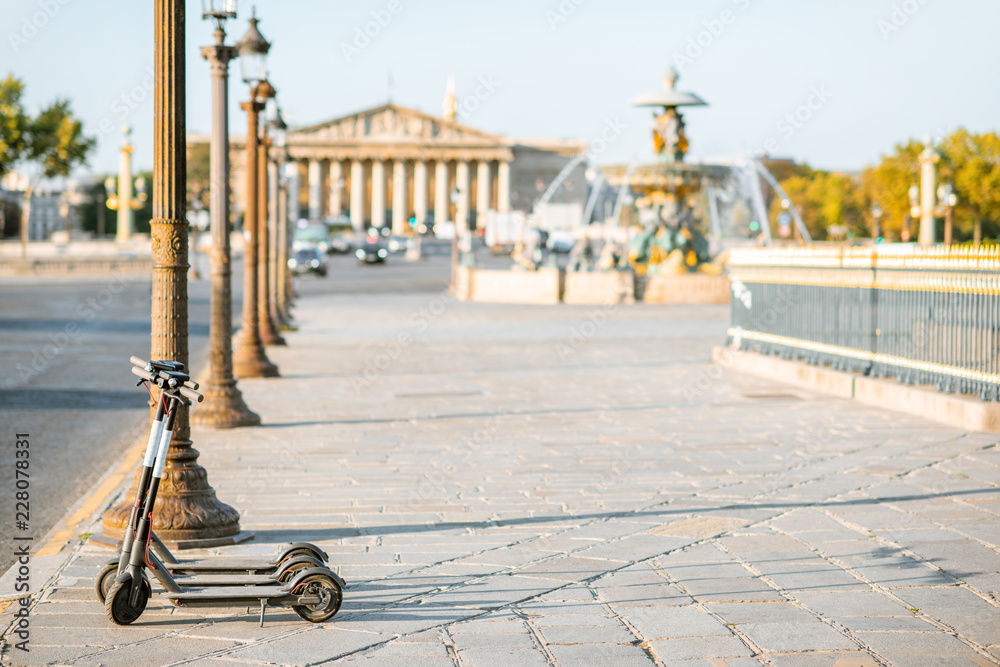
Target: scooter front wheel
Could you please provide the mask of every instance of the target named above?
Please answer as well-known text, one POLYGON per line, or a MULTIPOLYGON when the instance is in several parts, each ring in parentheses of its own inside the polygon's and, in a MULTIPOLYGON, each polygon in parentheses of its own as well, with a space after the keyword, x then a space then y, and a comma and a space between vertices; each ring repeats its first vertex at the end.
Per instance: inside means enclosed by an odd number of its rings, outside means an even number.
POLYGON ((108 618, 117 625, 127 625, 132 623, 140 617, 146 607, 151 591, 148 583, 144 580, 141 584, 136 607, 130 604, 131 582, 115 582, 108 591, 105 603, 105 608, 108 618))
POLYGON ((113 585, 118 572, 118 562, 110 562, 104 565, 97 576, 95 583, 95 591, 101 603, 105 603, 108 593, 113 585))
POLYGON ((342 602, 342 589, 338 582, 331 577, 321 574, 316 574, 306 578, 297 588, 300 595, 317 596, 320 602, 312 605, 292 605, 293 610, 303 619, 313 623, 319 623, 327 620, 338 612, 342 602))

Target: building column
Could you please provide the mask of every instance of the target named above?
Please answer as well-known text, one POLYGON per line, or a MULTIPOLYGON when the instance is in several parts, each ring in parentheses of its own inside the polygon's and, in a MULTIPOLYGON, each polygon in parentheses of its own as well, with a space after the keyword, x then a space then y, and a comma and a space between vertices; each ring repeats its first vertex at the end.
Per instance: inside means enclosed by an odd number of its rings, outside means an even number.
POLYGON ((342 167, 341 163, 339 159, 332 159, 330 163, 329 178, 329 213, 333 216, 341 216, 343 209, 343 188, 341 182, 343 178, 342 167))
POLYGON ((311 222, 319 221, 322 217, 322 211, 321 206, 322 197, 321 193, 322 187, 322 166, 320 160, 316 159, 310 159, 308 170, 309 190, 309 218, 311 222))
POLYGON ((364 167, 363 163, 359 158, 351 161, 350 206, 350 216, 353 227, 356 232, 364 232, 364 197, 365 193, 364 174, 364 167))
POLYGON ((448 164, 446 160, 437 159, 435 169, 435 187, 434 214, 435 224, 445 221, 450 220, 449 208, 448 173, 448 164))
POLYGON ((497 210, 502 213, 510 212, 511 208, 510 168, 510 163, 501 159, 498 169, 498 199, 497 210))
POLYGON ((458 205, 456 211, 456 229, 464 233, 469 230, 470 192, 470 175, 469 162, 465 160, 459 160, 456 166, 456 186, 459 191, 458 205))
POLYGON ((428 208, 428 174, 427 163, 423 161, 416 161, 414 167, 414 208, 416 219, 418 225, 426 223, 428 208))
POLYGON ((491 179, 491 161, 481 160, 478 163, 477 186, 477 227, 482 227, 485 223, 487 211, 491 209, 492 190, 491 179))
POLYGON ((288 195, 288 216, 293 228, 301 216, 300 205, 300 201, 301 181, 298 160, 293 160, 290 164, 295 167, 289 169, 288 195))
POLYGON ((396 235, 400 235, 405 233, 407 228, 407 195, 406 164, 405 160, 394 159, 393 174, 392 217, 392 233, 396 235))
POLYGON ((372 161, 372 226, 379 229, 385 225, 386 211, 385 186, 385 165, 382 160, 376 159, 372 161))

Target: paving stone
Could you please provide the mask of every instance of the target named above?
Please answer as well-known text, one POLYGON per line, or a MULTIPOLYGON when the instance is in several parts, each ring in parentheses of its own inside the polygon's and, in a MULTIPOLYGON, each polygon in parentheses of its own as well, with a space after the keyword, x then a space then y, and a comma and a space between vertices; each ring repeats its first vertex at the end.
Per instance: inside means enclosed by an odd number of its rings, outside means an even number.
POLYGON ((848 649, 857 648, 856 644, 827 624, 816 621, 814 622, 768 623, 748 623, 739 625, 740 629, 763 650, 771 652, 848 649))
POLYGON ((621 625, 617 624, 613 626, 580 626, 552 625, 541 628, 541 633, 547 644, 574 644, 597 643, 630 643, 635 641, 636 637, 621 625))
POLYGON ((874 631, 860 631, 856 634, 860 640, 880 653, 953 653, 972 652, 971 648, 951 635, 939 630, 929 628, 926 632, 896 632, 874 631))
POLYGON ((612 605, 616 612, 630 623, 646 640, 706 636, 725 636, 731 634, 729 630, 715 618, 693 606, 685 607, 619 607, 612 605))
POLYGON ((640 648, 632 645, 617 645, 613 644, 595 645, 553 645, 548 648, 562 667, 590 667, 594 665, 614 665, 618 667, 648 667, 655 664, 648 654, 640 648))
POLYGON ((491 649, 467 649, 459 651, 463 662, 473 667, 508 667, 512 666, 537 667, 548 667, 548 662, 545 656, 541 651, 535 650, 491 649))
POLYGON ((654 654, 660 659, 665 661, 688 660, 698 658, 726 658, 749 657, 754 654, 743 642, 736 637, 696 637, 694 638, 681 638, 648 642, 654 654))
POLYGON ((455 645, 457 649, 479 649, 483 648, 494 649, 534 649, 536 645, 528 632, 527 628, 523 628, 520 634, 501 634, 497 633, 485 634, 459 634, 453 635, 455 645))

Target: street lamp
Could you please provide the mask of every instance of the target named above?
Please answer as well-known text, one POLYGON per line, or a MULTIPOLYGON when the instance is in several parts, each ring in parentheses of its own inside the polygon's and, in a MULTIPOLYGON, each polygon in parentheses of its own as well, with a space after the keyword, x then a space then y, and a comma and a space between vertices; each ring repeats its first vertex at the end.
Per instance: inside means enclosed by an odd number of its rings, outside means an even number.
MULTIPOLYGON (((952 216, 953 208, 957 203, 957 196, 954 192, 953 186, 949 183, 945 183, 938 187, 937 191, 938 203, 938 212, 945 216, 945 222, 944 241, 945 245, 952 245, 953 224, 953 220, 952 216)), ((977 237, 974 242, 978 245, 980 239, 977 237)))
MULTIPOLYGON (((258 100, 264 103, 263 123, 261 127, 258 148, 258 198, 258 312, 261 342, 266 346, 285 346, 286 342, 278 332, 278 327, 272 316, 271 281, 271 259, 274 254, 272 250, 275 224, 272 220, 270 184, 276 185, 277 178, 271 179, 272 164, 270 157, 272 141, 268 133, 270 127, 268 109, 273 116, 273 107, 276 91, 266 79, 257 88, 258 100)), ((277 192, 274 192, 274 202, 277 198, 277 192)))
MULTIPOLYGON (((154 126, 153 216, 151 222, 152 275, 151 340, 149 358, 189 363, 188 316, 188 231, 185 213, 186 201, 185 15, 184 0, 154 0, 155 45, 154 126)), ((167 456, 160 492, 163 502, 158 502, 153 519, 153 529, 168 544, 204 547, 232 544, 240 533, 239 513, 219 500, 208 482, 207 472, 198 463, 198 452, 192 446, 188 407, 182 403, 175 409, 173 437, 167 456)), ((121 536, 128 523, 135 504, 135 486, 119 505, 108 510, 103 517, 105 529, 111 537, 121 536)))
POLYGON ((106 205, 110 210, 118 211, 118 219, 116 235, 116 240, 121 242, 130 241, 134 230, 134 211, 142 208, 148 198, 145 178, 139 177, 133 181, 131 171, 131 155, 134 150, 130 140, 132 129, 127 125, 122 129, 125 137, 121 150, 119 174, 117 180, 113 177, 108 177, 105 182, 105 187, 108 193, 106 205))
POLYGON ((935 241, 935 191, 936 165, 940 158, 931 145, 932 139, 928 138, 924 141, 927 147, 922 151, 919 157, 921 168, 921 179, 919 191, 919 202, 920 222, 919 241, 922 246, 931 246, 935 241))
POLYGON ((878 202, 874 202, 872 206, 871 213, 873 220, 873 225, 872 236, 877 244, 882 238, 881 219, 884 213, 878 202))
POLYGON ((272 102, 268 127, 274 150, 273 159, 275 168, 273 172, 276 198, 275 205, 275 229, 271 236, 270 271, 270 296, 271 316, 279 326, 288 326, 288 319, 286 282, 288 277, 287 266, 288 256, 287 231, 287 184, 284 177, 284 166, 290 157, 287 148, 287 125, 282 116, 280 108, 275 98, 272 102))
POLYGON ((211 262, 212 294, 211 298, 210 361, 209 375, 204 386, 205 401, 192 416, 193 423, 220 428, 230 428, 260 424, 260 417, 248 408, 237 385, 233 372, 232 279, 230 238, 231 232, 230 215, 228 97, 229 63, 239 55, 236 48, 225 44, 224 21, 236 17, 237 0, 204 0, 203 5, 203 19, 215 21, 214 45, 202 48, 202 57, 211 64, 213 88, 213 124, 211 140, 210 189, 210 208, 212 241, 211 262))
POLYGON ((252 14, 249 29, 237 46, 240 60, 242 77, 251 89, 250 100, 241 104, 241 108, 248 113, 248 129, 246 139, 246 164, 247 186, 244 232, 246 241, 244 256, 244 286, 242 328, 240 345, 234 355, 234 373, 238 378, 259 377, 274 377, 279 374, 276 366, 267 358, 260 336, 258 293, 259 181, 259 143, 258 139, 259 115, 265 106, 263 99, 274 95, 273 89, 266 81, 266 56, 271 46, 257 29, 258 19, 252 14))

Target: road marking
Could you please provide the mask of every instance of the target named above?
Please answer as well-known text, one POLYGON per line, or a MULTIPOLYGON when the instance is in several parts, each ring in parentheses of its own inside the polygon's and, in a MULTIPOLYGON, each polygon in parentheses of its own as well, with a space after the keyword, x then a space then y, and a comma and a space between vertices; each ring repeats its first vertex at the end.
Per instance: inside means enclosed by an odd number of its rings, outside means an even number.
POLYGON ((67 521, 68 527, 59 531, 35 553, 36 557, 48 556, 58 553, 68 541, 73 538, 80 523, 89 517, 101 506, 107 503, 111 496, 129 473, 133 471, 141 458, 144 450, 139 447, 133 447, 116 471, 112 474, 85 500, 81 506, 67 521))

